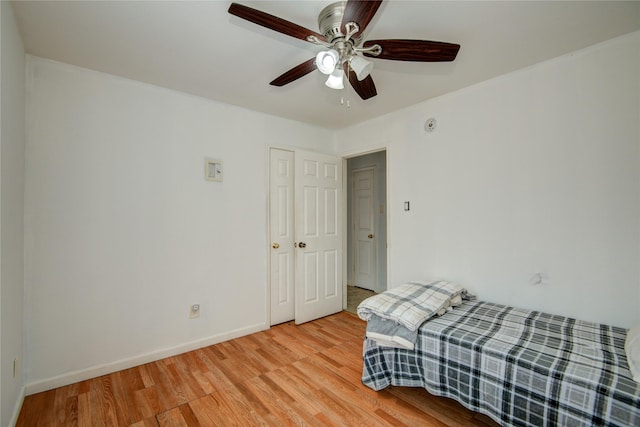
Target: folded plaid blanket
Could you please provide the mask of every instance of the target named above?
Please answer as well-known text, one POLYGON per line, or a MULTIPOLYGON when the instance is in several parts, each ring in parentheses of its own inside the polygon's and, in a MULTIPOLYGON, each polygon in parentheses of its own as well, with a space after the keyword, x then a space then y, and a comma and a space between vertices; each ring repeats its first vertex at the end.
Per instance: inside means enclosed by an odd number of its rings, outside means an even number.
POLYGON ((453 302, 460 304, 462 297, 467 296, 467 291, 459 285, 445 281, 410 282, 371 297, 363 301, 357 308, 357 313, 360 318, 367 321, 374 315, 384 319, 389 319, 405 327, 411 331, 416 331, 424 321, 438 314, 442 315, 453 302))
POLYGON ((403 348, 413 350, 417 339, 418 331, 411 331, 405 327, 391 320, 382 318, 373 314, 367 322, 366 332, 365 336, 370 339, 375 341, 379 345, 387 347, 403 348))

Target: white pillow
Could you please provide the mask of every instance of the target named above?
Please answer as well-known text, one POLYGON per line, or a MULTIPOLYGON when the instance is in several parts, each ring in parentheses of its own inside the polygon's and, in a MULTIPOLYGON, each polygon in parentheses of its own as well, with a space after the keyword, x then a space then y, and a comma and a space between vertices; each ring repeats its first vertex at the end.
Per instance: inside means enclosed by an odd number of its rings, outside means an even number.
POLYGON ((629 367, 632 377, 635 381, 640 383, 640 323, 638 323, 628 331, 625 343, 625 349, 629 367))

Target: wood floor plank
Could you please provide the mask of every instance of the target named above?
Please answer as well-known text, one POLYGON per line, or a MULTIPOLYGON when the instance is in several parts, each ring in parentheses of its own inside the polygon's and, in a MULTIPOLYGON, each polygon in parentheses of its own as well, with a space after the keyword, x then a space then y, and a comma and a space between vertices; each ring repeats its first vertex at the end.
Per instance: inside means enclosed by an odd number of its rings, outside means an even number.
POLYGON ((292 334, 285 330, 292 326, 287 324, 277 325, 278 330, 273 339, 279 344, 286 348, 293 353, 300 355, 301 358, 314 353, 318 350, 316 350, 303 340, 299 339, 295 334, 292 334))
POLYGON ((180 406, 180 412, 184 420, 189 427, 201 427, 202 425, 198 420, 191 407, 188 403, 180 406))
POLYGON ((126 422, 130 424, 140 421, 145 418, 140 412, 141 408, 136 405, 134 397, 134 393, 139 389, 139 383, 138 379, 135 375, 131 375, 130 370, 121 371, 108 375, 112 382, 112 391, 116 405, 122 415, 119 417, 119 424, 126 422))
POLYGON ((255 398, 259 400, 262 407, 276 418, 279 425, 291 425, 295 426, 304 425, 316 425, 317 421, 309 411, 296 404, 296 401, 292 399, 283 400, 280 396, 274 398, 273 389, 268 386, 264 381, 265 377, 259 377, 247 381, 244 385, 248 391, 252 393, 255 398))
POLYGON ((159 364, 159 368, 165 372, 166 376, 169 380, 172 389, 179 403, 182 404, 203 396, 204 392, 202 390, 195 389, 190 380, 189 376, 180 371, 171 358, 173 363, 159 364))
POLYGON ((460 404, 451 399, 445 398, 444 399, 438 398, 419 388, 394 388, 389 390, 390 393, 398 397, 403 404, 410 405, 416 409, 420 410, 432 417, 437 419, 444 425, 452 427, 464 427, 473 424, 472 417, 473 413, 469 411, 460 411, 464 408, 460 404))
POLYGON ((157 415, 156 419, 160 427, 188 427, 187 421, 186 423, 179 408, 175 408, 157 415))
POLYGON ((212 394, 210 394, 202 398, 189 402, 189 406, 190 406, 199 423, 204 426, 224 426, 226 421, 229 425, 233 425, 231 418, 227 419, 223 411, 225 409, 220 406, 219 402, 214 398, 212 394))
POLYGON ((17 425, 25 425, 29 426, 44 425, 40 420, 48 415, 53 409, 53 400, 50 395, 56 392, 50 390, 25 397, 24 403, 17 421, 17 425), (25 405, 29 408, 35 408, 32 410, 25 410, 25 405))
POLYGON ((140 375, 141 379, 143 383, 143 387, 145 388, 153 386, 155 383, 149 371, 149 368, 150 364, 143 364, 145 365, 141 365, 136 368, 138 371, 140 375))
POLYGON ((297 403, 303 407, 305 411, 315 415, 322 411, 323 407, 315 399, 312 393, 314 388, 309 384, 299 380, 295 375, 291 375, 292 370, 290 366, 282 369, 274 371, 261 377, 266 386, 270 388, 273 395, 277 396, 285 402, 289 404, 297 403))
POLYGON ((53 405, 55 416, 53 421, 54 425, 77 425, 77 398, 74 403, 74 399, 77 395, 78 386, 74 384, 66 386, 54 390, 54 401, 53 405))
POLYGON ((200 349, 195 351, 195 356, 205 364, 208 370, 204 374, 213 389, 220 391, 229 390, 233 388, 233 384, 229 378, 225 374, 222 369, 222 365, 214 352, 210 351, 211 347, 206 347, 208 348, 200 349))
MULTIPOLYGON (((82 393, 78 395, 78 427, 90 427, 95 424, 92 421, 92 414, 89 388, 86 393, 82 393)), ((33 425, 28 423, 26 425, 33 425)))
POLYGON ((194 372, 198 372, 199 368, 198 365, 193 363, 189 352, 181 357, 173 357, 172 371, 179 382, 185 386, 187 402, 203 396, 206 394, 200 385, 200 382, 194 377, 194 372))
POLYGON ((163 409, 158 402, 158 398, 155 386, 151 386, 140 390, 135 390, 132 395, 133 402, 132 403, 137 409, 142 419, 149 418, 163 411, 163 409))
POLYGON ((26 396, 16 426, 71 426, 200 427, 236 425, 307 426, 473 426, 492 427, 497 425, 486 416, 470 412, 454 400, 433 396, 422 389, 392 387, 376 392, 362 385, 362 343, 366 324, 351 313, 343 312, 301 325, 287 322, 265 331, 45 392, 26 396))
POLYGON ((153 417, 147 418, 145 419, 130 425, 129 427, 159 427, 159 425, 155 416, 153 417))
POLYGON ((300 362, 297 365, 302 372, 313 380, 324 395, 333 401, 333 406, 341 415, 348 424, 352 424, 354 420, 369 418, 370 425, 389 425, 386 421, 373 417, 369 417, 371 413, 378 409, 377 405, 369 401, 363 399, 358 395, 357 388, 347 381, 343 379, 339 372, 333 371, 331 375, 327 375, 327 365, 323 359, 320 359, 315 361, 310 358, 300 362), (349 403, 355 401, 360 403, 356 406, 349 403), (319 371, 323 373, 318 377, 319 371))
POLYGON ((66 401, 65 416, 65 420, 64 425, 73 426, 78 426, 78 395, 68 397, 66 401))
POLYGON ((160 370, 157 362, 153 362, 145 365, 148 374, 153 385, 145 388, 154 390, 155 396, 157 398, 156 403, 161 413, 171 408, 175 407, 184 402, 180 402, 171 387, 169 380, 164 372, 160 370))

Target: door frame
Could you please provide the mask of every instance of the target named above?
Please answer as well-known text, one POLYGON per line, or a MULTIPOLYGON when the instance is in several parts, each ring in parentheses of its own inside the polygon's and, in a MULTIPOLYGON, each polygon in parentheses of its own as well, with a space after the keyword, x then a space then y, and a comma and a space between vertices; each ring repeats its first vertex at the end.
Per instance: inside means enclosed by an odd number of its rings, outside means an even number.
MULTIPOLYGON (((347 225, 347 207, 349 202, 347 196, 347 179, 348 169, 347 160, 351 158, 382 151, 386 151, 385 172, 385 209, 386 231, 386 243, 385 247, 386 251, 385 257, 386 263, 386 275, 385 280, 388 290, 389 278, 391 274, 389 251, 391 245, 391 234, 390 225, 391 221, 390 196, 391 182, 389 178, 391 165, 390 158, 392 154, 392 150, 389 142, 381 144, 338 153, 337 156, 342 159, 343 173, 343 214, 342 223, 347 225)), ((347 257, 348 245, 346 227, 343 231, 343 267, 342 271, 343 277, 343 310, 347 310, 347 284, 348 280, 347 275, 347 257)))
MULTIPOLYGON (((386 151, 386 171, 385 175, 386 191, 385 213, 387 234, 386 255, 386 283, 391 275, 389 250, 392 246, 390 198, 391 182, 390 178, 392 149, 389 142, 378 145, 336 153, 336 157, 342 160, 343 175, 342 208, 342 224, 347 224, 347 182, 344 178, 348 172, 347 159, 381 151, 386 151)), ((270 254, 270 204, 268 195, 270 186, 269 177, 269 165, 270 159, 269 152, 270 148, 293 151, 305 148, 283 144, 281 145, 267 145, 264 160, 267 176, 265 183, 265 207, 267 215, 265 217, 265 261, 267 265, 266 279, 267 283, 265 296, 266 328, 269 329, 271 322, 270 305, 271 285, 270 279, 271 269, 268 261, 270 254)), ((342 253, 343 310, 347 308, 347 239, 346 230, 343 226, 342 253)))

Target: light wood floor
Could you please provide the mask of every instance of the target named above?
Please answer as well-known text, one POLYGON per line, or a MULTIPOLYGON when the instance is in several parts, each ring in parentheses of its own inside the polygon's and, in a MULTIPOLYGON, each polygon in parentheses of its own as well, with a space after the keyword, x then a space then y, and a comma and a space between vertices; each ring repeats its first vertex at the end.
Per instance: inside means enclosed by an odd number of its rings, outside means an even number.
POLYGON ((433 397, 421 389, 393 387, 376 392, 361 384, 363 322, 351 313, 344 312, 296 327, 292 322, 275 326, 269 330, 140 366, 26 397, 17 425, 22 426, 199 426, 232 425, 393 426, 479 426, 496 425, 487 417, 470 412, 451 399, 433 397))

